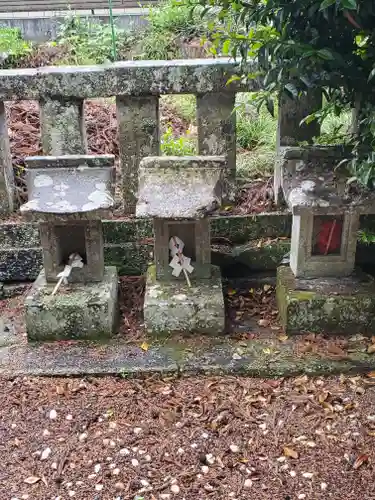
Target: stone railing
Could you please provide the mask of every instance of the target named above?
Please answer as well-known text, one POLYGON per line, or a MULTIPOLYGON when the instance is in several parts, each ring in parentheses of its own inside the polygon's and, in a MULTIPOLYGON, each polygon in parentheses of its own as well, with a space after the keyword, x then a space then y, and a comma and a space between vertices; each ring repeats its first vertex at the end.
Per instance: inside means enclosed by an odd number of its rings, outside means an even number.
POLYGON ((136 200, 139 162, 142 157, 160 154, 159 96, 166 94, 193 94, 197 97, 198 153, 204 155, 226 155, 234 179, 236 166, 236 126, 234 109, 236 92, 240 90, 252 90, 251 82, 244 87, 237 81, 227 82, 236 72, 236 65, 225 59, 198 59, 174 61, 129 61, 89 67, 49 67, 38 69, 4 70, 0 72, 0 209, 3 214, 13 210, 14 187, 4 102, 15 100, 39 100, 43 153, 47 155, 80 154, 85 153, 87 148, 84 115, 84 99, 116 97, 122 183, 122 197, 126 213, 133 213, 136 200))
MULTIPOLYGON (((235 179, 236 163, 236 126, 235 99, 236 92, 259 90, 259 81, 253 80, 244 84, 234 79, 229 83, 231 77, 237 74, 238 66, 225 58, 164 61, 127 61, 98 66, 78 67, 53 67, 0 71, 0 214, 5 215, 14 210, 14 183, 4 102, 18 100, 38 100, 40 105, 41 134, 44 155, 82 154, 87 151, 84 105, 84 99, 116 97, 121 173, 121 188, 124 213, 134 214, 138 184, 138 168, 141 157, 160 154, 159 97, 166 94, 194 94, 197 98, 198 152, 202 155, 226 155, 233 180, 235 179)), ((297 101, 287 100, 280 102, 277 151, 301 141, 308 140, 319 133, 319 127, 315 124, 300 126, 301 119, 318 108, 322 96, 308 95, 297 101)), ((275 170, 275 197, 277 203, 282 181, 278 161, 275 170)))

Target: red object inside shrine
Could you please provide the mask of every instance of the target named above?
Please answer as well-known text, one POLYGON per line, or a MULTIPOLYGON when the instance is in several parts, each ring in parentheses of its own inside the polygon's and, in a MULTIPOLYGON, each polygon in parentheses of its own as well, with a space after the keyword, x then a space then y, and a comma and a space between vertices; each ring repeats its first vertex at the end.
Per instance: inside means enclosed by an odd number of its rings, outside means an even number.
POLYGON ((338 219, 331 219, 333 220, 322 221, 320 225, 320 229, 318 235, 317 234, 316 249, 318 254, 323 255, 339 253, 341 245, 342 225, 342 221, 338 219))

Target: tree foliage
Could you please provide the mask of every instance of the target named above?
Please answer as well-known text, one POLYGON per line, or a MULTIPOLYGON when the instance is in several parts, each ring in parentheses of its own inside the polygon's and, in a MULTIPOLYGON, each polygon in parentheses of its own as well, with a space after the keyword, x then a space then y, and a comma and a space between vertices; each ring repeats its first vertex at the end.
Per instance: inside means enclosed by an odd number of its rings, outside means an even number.
POLYGON ((352 166, 362 182, 375 187, 375 158, 372 152, 375 147, 375 0, 188 0, 193 7, 198 3, 205 14, 216 14, 211 26, 217 52, 240 59, 245 76, 249 78, 261 78, 264 91, 259 95, 261 102, 266 102, 271 113, 273 108, 272 95, 283 93, 293 99, 313 89, 321 89, 325 97, 324 105, 320 111, 306 120, 322 118, 329 112, 339 113, 349 107, 359 110, 358 135, 352 138, 355 156, 352 166))

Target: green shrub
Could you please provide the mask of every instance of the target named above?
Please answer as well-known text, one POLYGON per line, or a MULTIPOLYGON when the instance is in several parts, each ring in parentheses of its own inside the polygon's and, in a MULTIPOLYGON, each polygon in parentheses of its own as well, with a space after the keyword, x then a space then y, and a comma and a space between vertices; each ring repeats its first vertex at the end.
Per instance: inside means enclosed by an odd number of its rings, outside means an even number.
POLYGON ((162 97, 162 101, 171 109, 182 119, 190 124, 195 124, 196 120, 196 96, 189 94, 171 94, 162 97))
POLYGON ((207 23, 202 20, 200 9, 197 9, 192 13, 189 6, 182 5, 174 0, 165 0, 154 7, 150 7, 147 17, 148 24, 140 38, 140 53, 135 57, 138 59, 169 59, 181 57, 181 51, 180 44, 182 40, 188 41, 194 38, 202 38, 207 32, 207 23))
POLYGON ((0 67, 5 68, 13 67, 17 66, 20 60, 21 60, 31 53, 32 49, 32 44, 22 39, 21 32, 18 28, 0 28, 0 67))
MULTIPOLYGON (((105 24, 99 21, 94 21, 88 18, 83 18, 69 13, 61 24, 58 32, 57 43, 64 46, 68 52, 68 56, 60 63, 65 64, 87 65, 90 64, 100 64, 114 60, 112 29, 110 24, 105 24)), ((132 34, 115 26, 114 33, 116 51, 119 57, 128 50, 135 38, 132 34)))
POLYGON ((175 137, 173 133, 172 127, 167 127, 167 129, 162 136, 161 141, 161 151, 162 155, 171 156, 188 156, 196 154, 196 146, 192 138, 187 136, 175 137))

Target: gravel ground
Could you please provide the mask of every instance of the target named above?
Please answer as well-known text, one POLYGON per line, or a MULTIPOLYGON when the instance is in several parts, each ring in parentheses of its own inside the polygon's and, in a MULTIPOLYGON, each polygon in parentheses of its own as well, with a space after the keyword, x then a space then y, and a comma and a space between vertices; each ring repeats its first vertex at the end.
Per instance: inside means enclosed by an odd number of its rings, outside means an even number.
POLYGON ((374 389, 375 373, 365 377, 306 378, 272 381, 228 377, 176 379, 151 378, 141 381, 116 378, 86 379, 18 379, 2 382, 0 397, 0 449, 2 460, 0 471, 0 500, 21 499, 143 500, 254 499, 260 500, 331 499, 375 499, 374 471, 375 407, 374 389))

